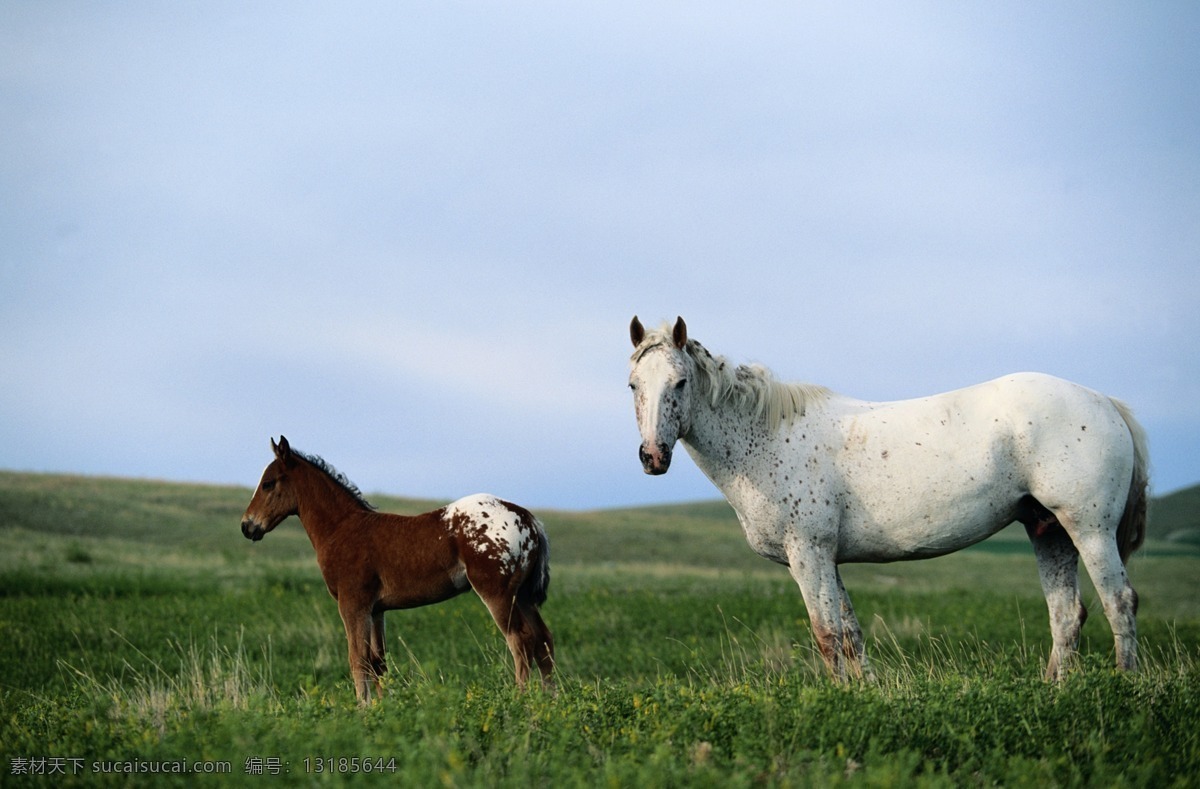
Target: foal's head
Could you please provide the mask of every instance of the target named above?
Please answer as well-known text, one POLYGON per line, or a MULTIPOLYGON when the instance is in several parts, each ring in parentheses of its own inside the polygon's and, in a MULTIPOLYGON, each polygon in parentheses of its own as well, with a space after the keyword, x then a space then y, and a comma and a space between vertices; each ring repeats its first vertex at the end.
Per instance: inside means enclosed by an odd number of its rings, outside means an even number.
POLYGON ((281 436, 278 445, 272 438, 271 445, 276 458, 267 467, 240 524, 245 538, 257 541, 288 517, 297 513, 299 505, 294 487, 289 479, 289 472, 296 468, 298 461, 294 456, 286 437, 281 436))

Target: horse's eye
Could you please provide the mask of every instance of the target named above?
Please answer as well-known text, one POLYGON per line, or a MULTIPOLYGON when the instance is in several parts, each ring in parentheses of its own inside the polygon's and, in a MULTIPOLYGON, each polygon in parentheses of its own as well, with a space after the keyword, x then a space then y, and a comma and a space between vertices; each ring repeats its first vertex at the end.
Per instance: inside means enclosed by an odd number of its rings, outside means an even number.
POLYGON ((682 390, 687 383, 688 382, 686 378, 684 378, 677 382, 674 388, 678 391, 682 390))
POLYGON ((272 480, 268 481, 264 481, 261 486, 264 491, 269 492, 274 488, 276 484, 276 480, 272 480))
POLYGON ((635 391, 637 390, 637 387, 635 383, 631 382, 628 385, 630 390, 635 391))

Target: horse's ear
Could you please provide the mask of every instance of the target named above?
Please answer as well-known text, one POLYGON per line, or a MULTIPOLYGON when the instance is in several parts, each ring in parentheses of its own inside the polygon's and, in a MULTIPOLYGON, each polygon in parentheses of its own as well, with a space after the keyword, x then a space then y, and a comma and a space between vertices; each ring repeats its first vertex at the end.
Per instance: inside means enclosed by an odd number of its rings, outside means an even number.
POLYGON ((645 331, 643 325, 635 314, 630 325, 630 334, 633 345, 635 348, 640 345, 645 336, 645 331))
POLYGON ((673 342, 678 349, 683 350, 687 342, 687 327, 682 317, 678 317, 673 329, 673 342))
POLYGON ((272 438, 272 448, 277 458, 282 461, 286 461, 291 456, 291 451, 289 443, 285 436, 281 435, 278 446, 272 438))

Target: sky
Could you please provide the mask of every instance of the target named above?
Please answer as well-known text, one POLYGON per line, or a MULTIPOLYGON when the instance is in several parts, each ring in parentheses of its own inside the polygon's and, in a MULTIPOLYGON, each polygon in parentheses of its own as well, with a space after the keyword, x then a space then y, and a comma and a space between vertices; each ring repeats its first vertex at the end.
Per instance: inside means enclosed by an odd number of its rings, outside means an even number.
POLYGON ((1189 2, 835 3, 588 2, 90 3, 45 1, 0 5, 0 468, 254 486, 269 459, 272 436, 324 457, 368 493, 447 499, 485 490, 534 508, 589 509, 718 498, 719 494, 682 453, 665 477, 643 475, 628 380, 630 318, 652 325, 681 316, 708 350, 852 396, 884 401, 933 394, 1025 369, 1054 373, 1129 402, 1149 433, 1154 493, 1200 484, 1200 4, 1189 2))

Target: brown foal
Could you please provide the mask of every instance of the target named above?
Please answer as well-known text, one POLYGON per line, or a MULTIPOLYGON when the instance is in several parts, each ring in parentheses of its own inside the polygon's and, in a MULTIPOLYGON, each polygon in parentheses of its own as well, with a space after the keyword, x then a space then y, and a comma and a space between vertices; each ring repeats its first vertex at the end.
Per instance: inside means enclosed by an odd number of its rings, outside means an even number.
POLYGON ((546 598, 549 579, 549 544, 543 525, 526 509, 482 493, 414 517, 376 512, 353 484, 318 457, 293 450, 284 436, 278 444, 270 442, 276 458, 267 466, 241 523, 243 535, 255 542, 289 516, 296 515, 307 532, 329 592, 336 599, 346 633, 351 671, 357 698, 365 704, 374 692, 381 696, 380 676, 386 671, 384 611, 436 604, 472 588, 487 606, 514 658, 516 683, 524 688, 533 665, 539 668, 543 684, 550 685, 554 662, 553 638, 538 610, 546 598))

